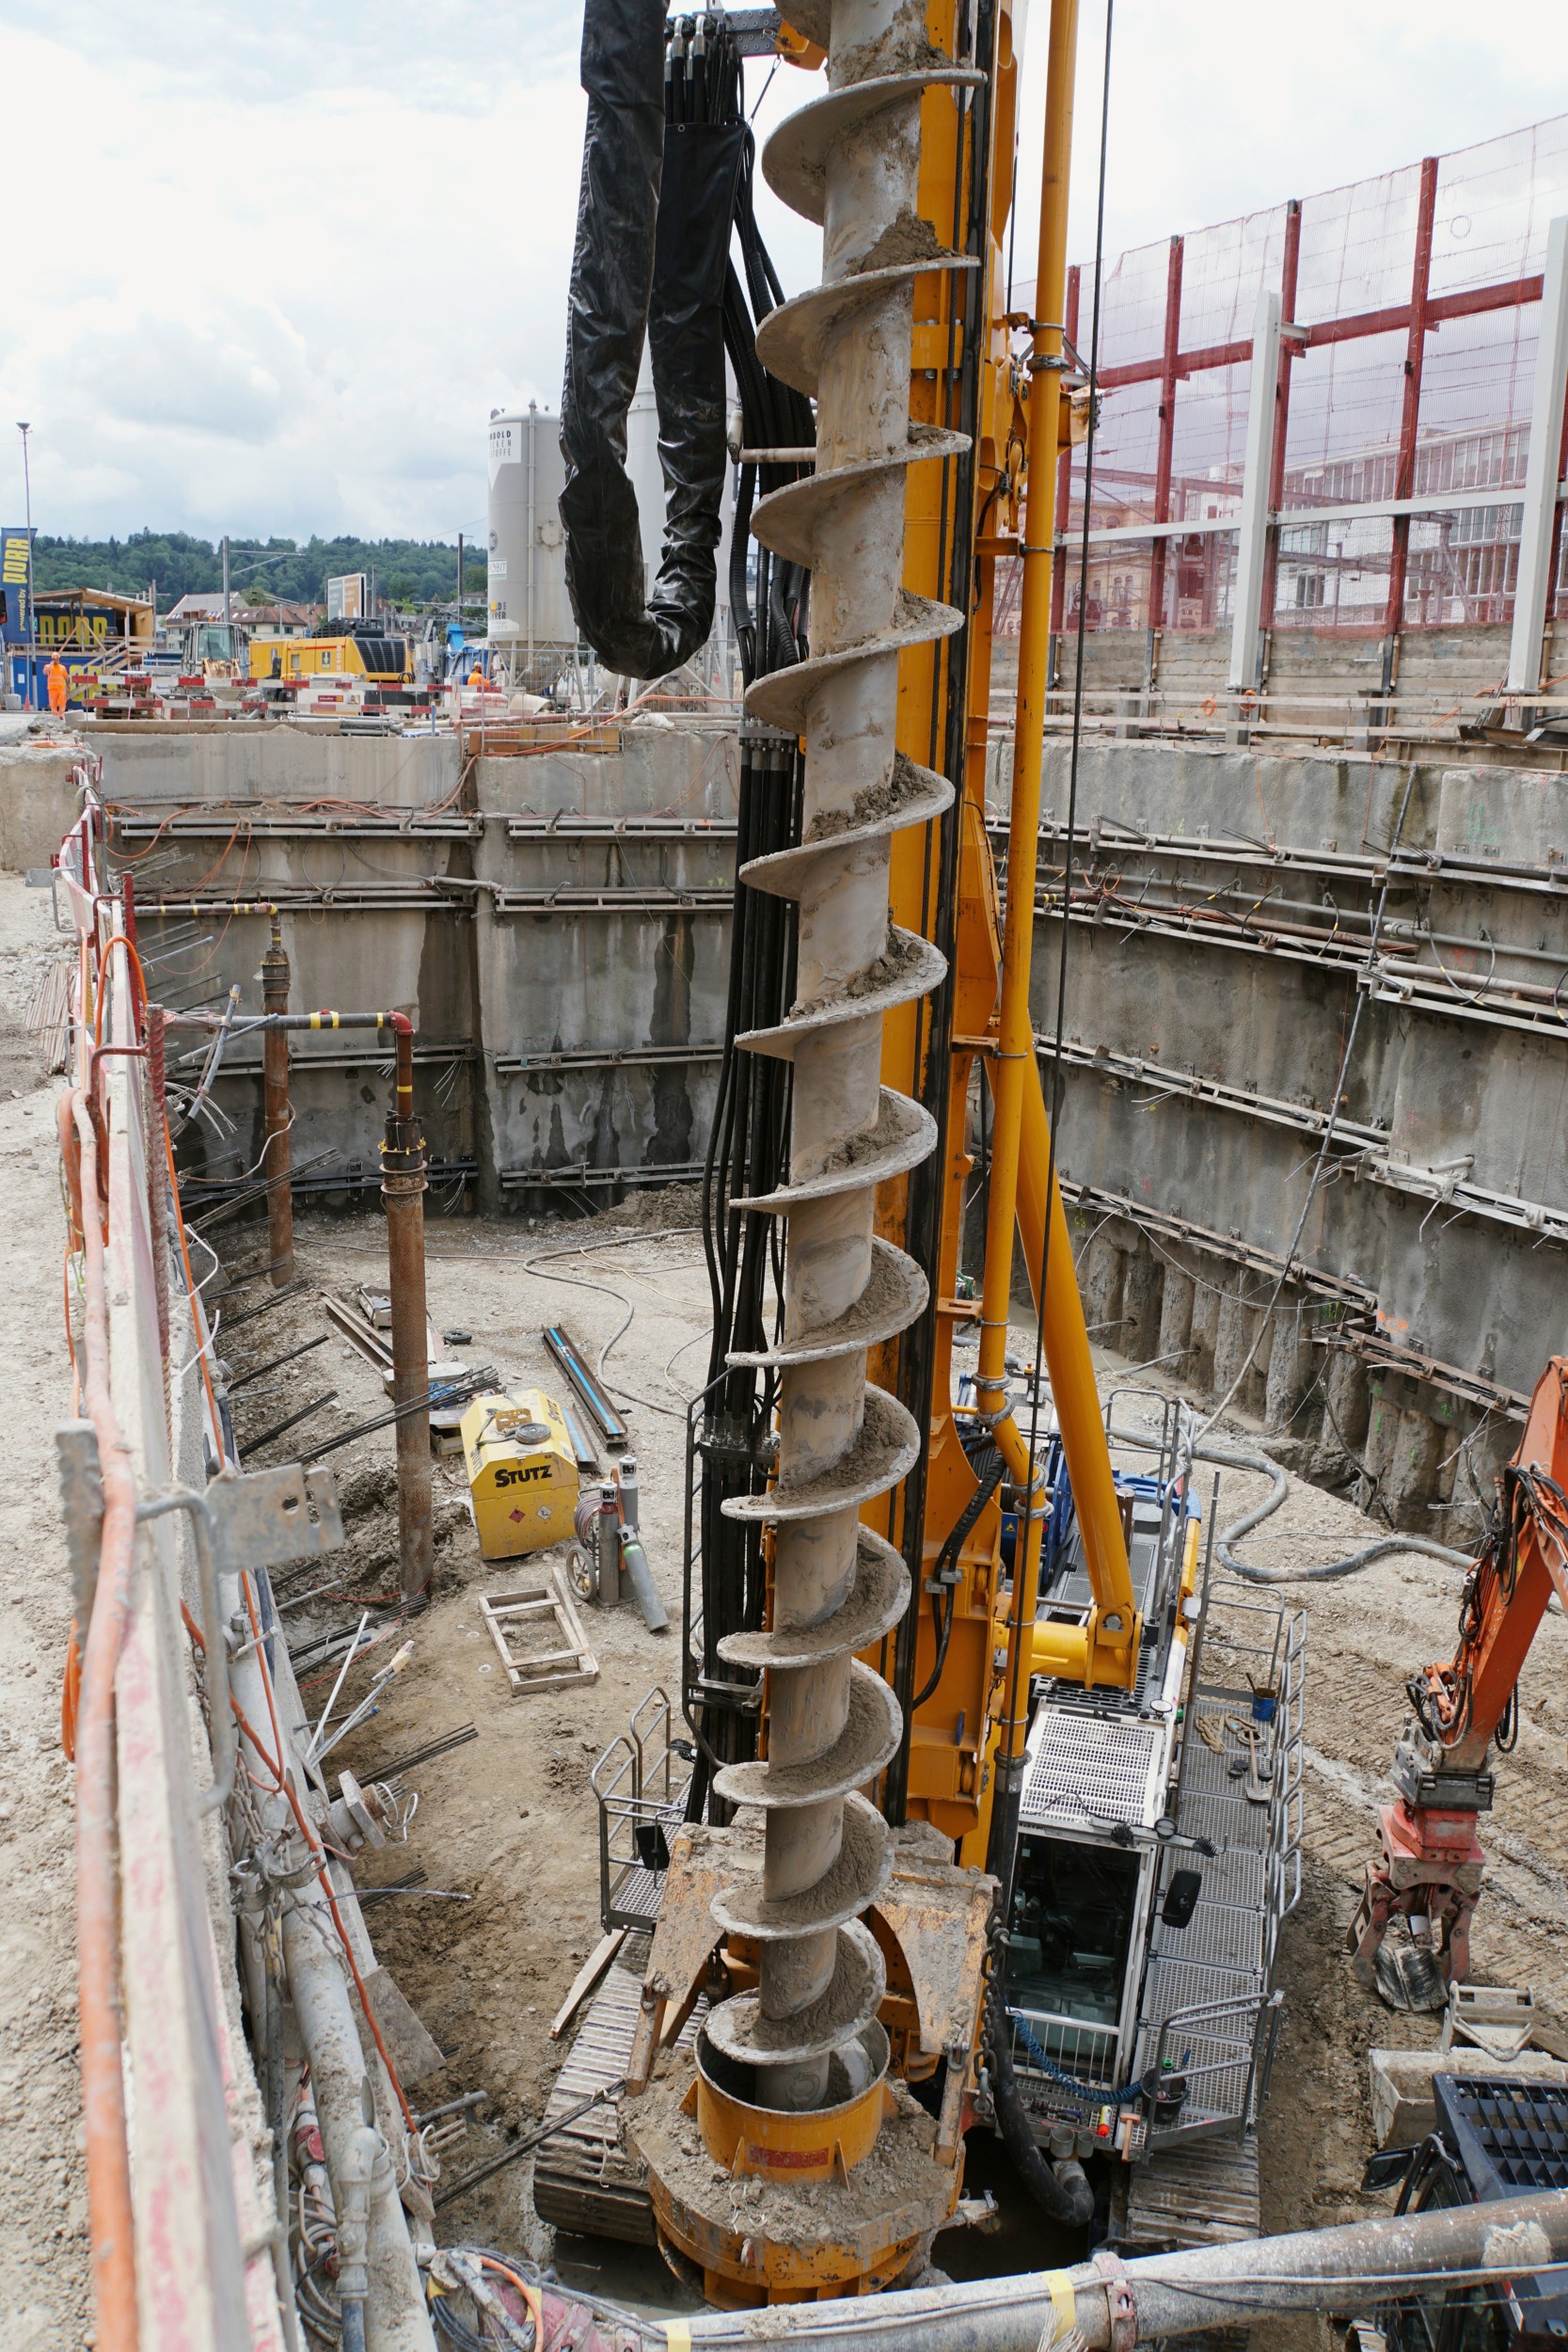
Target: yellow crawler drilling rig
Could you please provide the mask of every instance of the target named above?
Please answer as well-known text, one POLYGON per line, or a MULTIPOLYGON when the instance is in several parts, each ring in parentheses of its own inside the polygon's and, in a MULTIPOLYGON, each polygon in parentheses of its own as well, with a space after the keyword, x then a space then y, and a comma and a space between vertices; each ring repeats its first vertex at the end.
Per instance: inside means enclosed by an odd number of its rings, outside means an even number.
POLYGON ((1085 427, 1089 396, 1063 326, 1077 0, 1052 0, 1038 259, 1029 312, 1010 314, 1005 247, 1014 192, 1020 12, 1008 0, 798 0, 784 26, 763 10, 673 21, 666 33, 662 187, 645 298, 670 501, 664 567, 645 610, 614 605, 615 471, 572 420, 598 364, 627 389, 626 346, 595 356, 592 224, 613 215, 609 126, 620 105, 622 158, 640 13, 614 37, 615 0, 591 0, 584 60, 591 109, 565 419, 569 555, 580 619, 606 660, 646 676, 673 667, 712 618, 690 585, 719 533, 681 434, 704 401, 681 338, 703 296, 677 280, 717 184, 737 225, 756 341, 736 336, 742 289, 721 243, 706 298, 720 302, 744 416, 740 508, 757 545, 731 575, 747 671, 730 1026, 706 1196, 716 1329, 709 1384, 695 1409, 685 1708, 698 1751, 686 1822, 672 1835, 623 2106, 665 2254, 720 2305, 865 2292, 918 2277, 960 2199, 964 2130, 994 2100, 1036 2194, 1060 2222, 1087 2225, 1095 2200, 1079 2160, 1100 2146, 1132 2158, 1151 2136, 1125 2071, 1148 2040, 1138 2003, 1164 1845, 1187 1847, 1167 1806, 1197 1540, 1173 1453, 1139 1502, 1114 1478, 1042 1098, 1030 997, 1058 465, 1085 427), (1084 2062, 1071 1986, 1025 2041, 1039 2098, 1031 2116, 1018 2091, 1005 1959, 1027 1771, 1040 1854, 1056 1831, 1069 1871, 1109 1839, 1132 1874, 1113 1900, 1112 2026, 1084 2062), (774 193, 823 230, 823 282, 785 302, 755 239, 735 56, 749 44, 826 71, 827 87, 781 124, 760 159, 774 193), (1007 1348, 1016 1231, 1040 1308, 1056 1489, 1072 1516, 1046 1608, 1038 1607, 1047 1455, 1020 1423, 1007 1348), (1005 914, 987 825, 992 612, 999 560, 1022 570, 1005 914), (980 1305, 958 1293, 975 1069, 991 1103, 980 1305), (1071 1772, 1128 1745, 1138 1758, 1132 1805, 1086 1806, 1071 1772), (956 1387, 955 1333, 979 1320, 978 1363, 956 1387))

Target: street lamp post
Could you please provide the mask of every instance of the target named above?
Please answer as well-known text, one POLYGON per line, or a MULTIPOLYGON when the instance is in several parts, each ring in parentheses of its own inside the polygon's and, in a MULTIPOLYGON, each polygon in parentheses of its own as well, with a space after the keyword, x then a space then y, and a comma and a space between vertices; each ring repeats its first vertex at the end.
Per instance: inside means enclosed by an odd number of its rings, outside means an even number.
POLYGON ((30 504, 29 422, 18 421, 18 428, 22 437, 24 486, 24 514, 27 551, 27 684, 24 707, 32 709, 36 669, 36 626, 33 546, 30 504))

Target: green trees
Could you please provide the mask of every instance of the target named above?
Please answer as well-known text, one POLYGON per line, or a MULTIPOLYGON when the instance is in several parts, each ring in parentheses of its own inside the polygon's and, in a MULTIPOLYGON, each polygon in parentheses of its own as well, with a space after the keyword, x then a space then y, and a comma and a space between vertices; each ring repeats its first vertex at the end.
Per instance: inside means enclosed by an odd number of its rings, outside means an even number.
MULTIPOLYGON (((230 540, 231 585, 241 601, 324 601, 326 578, 355 572, 374 573, 378 591, 403 605, 420 606, 456 596, 456 543, 388 539, 374 542, 349 536, 324 539, 314 536, 302 545, 289 539, 230 540), (258 564, 260 556, 281 558, 258 564)), ((123 539, 91 540, 38 535, 33 554, 37 593, 86 586, 144 596, 154 581, 160 612, 186 594, 222 588, 221 548, 187 533, 143 531, 123 539)), ((470 598, 483 594, 483 547, 465 550, 465 593, 470 598)))

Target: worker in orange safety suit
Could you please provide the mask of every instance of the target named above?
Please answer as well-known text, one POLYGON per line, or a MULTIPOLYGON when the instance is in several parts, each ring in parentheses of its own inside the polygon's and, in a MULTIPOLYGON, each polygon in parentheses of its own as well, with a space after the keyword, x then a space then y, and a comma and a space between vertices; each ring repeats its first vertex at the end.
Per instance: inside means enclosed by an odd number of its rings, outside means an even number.
POLYGON ((49 707, 52 713, 58 715, 65 713, 68 697, 68 674, 56 652, 53 657, 45 673, 49 707))

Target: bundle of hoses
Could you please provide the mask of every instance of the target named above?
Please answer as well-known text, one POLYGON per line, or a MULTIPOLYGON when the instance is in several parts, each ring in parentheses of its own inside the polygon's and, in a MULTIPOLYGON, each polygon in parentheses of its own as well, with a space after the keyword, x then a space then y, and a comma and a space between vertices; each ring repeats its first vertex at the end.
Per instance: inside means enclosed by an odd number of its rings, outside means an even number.
MULTIPOLYGON (((1259 1585, 1334 1581, 1361 1571, 1388 1555, 1418 1553, 1462 1568, 1470 1566, 1470 1555, 1419 1535, 1398 1533, 1377 1538, 1342 1557, 1318 1564, 1275 1570, 1261 1567, 1241 1559, 1232 1548, 1280 1508, 1290 1492, 1290 1479, 1280 1465, 1259 1451, 1204 1438, 1193 1445, 1190 1459, 1255 1472, 1271 1480, 1271 1492, 1264 1500, 1215 1534, 1214 1556, 1223 1567, 1245 1581, 1259 1585)), ((1157 1453, 1162 1442, 1148 1432, 1116 1426, 1109 1433, 1114 1443, 1157 1453)))
MULTIPOLYGON (((740 60, 721 11, 667 22, 662 0, 586 0, 580 73, 589 104, 571 283, 561 438, 567 474, 559 507, 566 540, 566 580, 579 629, 609 667, 626 675, 656 680, 676 670, 706 643, 714 622, 727 447, 726 350, 740 391, 744 428, 755 446, 809 446, 814 438, 809 405, 757 364, 753 323, 730 256, 732 230, 738 230, 752 308, 759 321, 782 294, 755 228, 751 200, 752 136, 740 109, 740 60), (626 466, 626 419, 647 342, 666 497, 661 567, 645 593, 639 511, 626 466)), ((793 661, 803 616, 804 578, 800 566, 758 567, 757 612, 752 614, 745 574, 751 485, 743 483, 730 580, 747 675, 772 665, 759 651, 793 661)))
POLYGON ((1009 2024, 1004 1994, 1005 1961, 1000 1954, 990 1975, 987 2008, 987 2049, 990 2090, 999 2128, 1021 2178, 1036 2203, 1053 2219, 1074 2228, 1085 2228, 1093 2217, 1094 2194, 1082 2166, 1069 2158, 1053 2164, 1037 2141, 1032 2120, 1019 2090, 1011 2055, 1009 2024))

